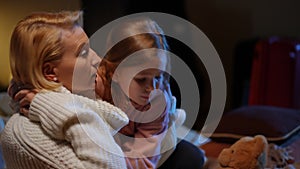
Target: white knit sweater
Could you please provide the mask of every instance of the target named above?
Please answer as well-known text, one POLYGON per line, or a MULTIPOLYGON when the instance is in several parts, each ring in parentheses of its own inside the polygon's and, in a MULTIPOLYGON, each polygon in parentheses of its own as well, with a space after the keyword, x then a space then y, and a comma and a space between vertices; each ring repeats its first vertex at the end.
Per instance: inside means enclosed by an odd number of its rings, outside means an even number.
POLYGON ((18 114, 13 115, 8 122, 1 136, 1 141, 4 158, 6 163, 7 169, 30 169, 53 168, 57 169, 74 168, 84 168, 88 169, 99 168, 110 168, 121 169, 126 168, 126 166, 122 151, 119 146, 115 143, 113 136, 119 129, 128 123, 128 119, 125 113, 116 107, 104 101, 96 101, 80 96, 72 94, 63 88, 58 92, 41 92, 36 95, 30 107, 30 116, 31 121, 27 118, 18 114), (50 99, 52 104, 47 104, 50 99))

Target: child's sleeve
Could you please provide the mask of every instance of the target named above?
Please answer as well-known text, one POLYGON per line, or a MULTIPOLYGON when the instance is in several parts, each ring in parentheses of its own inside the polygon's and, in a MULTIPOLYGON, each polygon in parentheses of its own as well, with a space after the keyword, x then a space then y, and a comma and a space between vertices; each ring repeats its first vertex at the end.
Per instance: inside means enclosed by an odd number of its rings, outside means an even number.
MULTIPOLYGON (((132 139, 127 138, 121 140, 121 146, 123 150, 126 157, 127 163, 127 168, 140 168, 144 169, 153 168, 157 168, 159 161, 161 157, 161 154, 173 148, 176 144, 176 134, 172 128, 168 128, 173 126, 173 122, 170 121, 170 116, 169 111, 172 104, 167 100, 166 108, 162 114, 156 119, 151 122, 147 123, 137 123, 131 122, 120 131, 126 133, 126 130, 131 131, 135 131, 132 134, 132 139), (166 151, 162 149, 167 148, 166 151), (170 145, 166 144, 170 143, 170 145)), ((162 104, 159 102, 154 104, 150 106, 155 106, 155 104, 162 104)))
POLYGON ((136 130, 132 139, 124 139, 121 146, 123 150, 126 157, 127 163, 127 168, 139 168, 143 169, 152 168, 156 168, 157 165, 161 156, 161 143, 165 136, 167 131, 167 124, 168 118, 164 115, 154 121, 150 123, 136 123, 132 125, 135 125, 136 130))

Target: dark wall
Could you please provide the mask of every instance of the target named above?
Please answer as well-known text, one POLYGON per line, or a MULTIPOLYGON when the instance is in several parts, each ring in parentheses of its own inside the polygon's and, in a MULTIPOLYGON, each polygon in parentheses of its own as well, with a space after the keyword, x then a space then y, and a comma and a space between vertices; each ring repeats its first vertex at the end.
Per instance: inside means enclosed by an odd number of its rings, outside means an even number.
POLYGON ((100 27, 113 20, 126 15, 141 12, 163 12, 175 15, 186 19, 186 14, 184 6, 185 1, 181 0, 172 1, 168 0, 153 0, 149 1, 131 0, 100 0, 102 1, 96 0, 82 0, 82 8, 84 11, 84 25, 86 32, 90 35, 96 31, 100 27))
POLYGON ((300 14, 300 10, 298 10, 300 4, 300 0, 288 0, 284 1, 280 0, 265 1, 257 0, 246 0, 242 1, 238 0, 186 0, 185 3, 186 14, 189 21, 193 23, 208 36, 218 53, 223 64, 226 74, 228 94, 225 112, 242 105, 246 102, 247 93, 242 93, 247 89, 247 84, 242 86, 241 84, 246 82, 249 77, 251 62, 251 49, 253 46, 253 41, 260 38, 266 38, 272 36, 290 37, 299 38, 300 36, 300 22, 298 22, 300 14))

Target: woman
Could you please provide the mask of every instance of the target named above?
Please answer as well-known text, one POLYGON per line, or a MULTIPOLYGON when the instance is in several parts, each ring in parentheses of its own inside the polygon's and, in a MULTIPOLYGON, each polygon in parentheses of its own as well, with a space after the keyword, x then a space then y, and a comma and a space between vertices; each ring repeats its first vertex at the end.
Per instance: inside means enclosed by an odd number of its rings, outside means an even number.
MULTIPOLYGON (((113 133, 129 122, 127 116, 119 109, 105 102, 97 101, 73 94, 69 91, 75 90, 79 92, 83 89, 94 89, 97 67, 100 61, 99 57, 95 53, 89 46, 89 39, 78 23, 82 13, 78 11, 75 12, 43 13, 35 13, 26 17, 18 23, 14 30, 11 38, 10 53, 10 61, 13 78, 16 85, 21 84, 26 88, 34 88, 34 92, 40 92, 35 97, 40 98, 33 101, 30 106, 30 119, 37 121, 42 121, 42 123, 37 123, 19 114, 14 114, 9 120, 1 136, 1 141, 3 153, 7 168, 28 168, 32 169, 49 168, 55 168, 59 169, 70 168, 126 168, 125 162, 120 148, 115 142, 113 138, 113 133), (73 77, 77 68, 82 74, 82 82, 76 86, 73 85, 73 77), (48 106, 48 96, 52 96, 55 106, 48 106), (51 111, 46 117, 37 113, 51 111), (88 105, 92 109, 86 110, 84 107, 88 105), (65 102, 72 103, 67 105, 61 104, 65 102), (76 111, 67 111, 71 108, 76 111)), ((20 105, 23 111, 27 108, 23 105, 20 105)))

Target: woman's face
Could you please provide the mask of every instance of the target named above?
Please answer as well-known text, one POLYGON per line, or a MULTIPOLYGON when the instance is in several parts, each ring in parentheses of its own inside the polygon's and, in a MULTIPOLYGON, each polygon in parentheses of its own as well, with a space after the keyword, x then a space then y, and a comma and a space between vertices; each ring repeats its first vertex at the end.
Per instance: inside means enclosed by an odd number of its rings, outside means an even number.
POLYGON ((164 54, 160 53, 159 55, 153 56, 149 62, 142 63, 138 65, 129 67, 120 68, 117 74, 117 82, 121 88, 128 97, 135 102, 140 105, 145 105, 149 103, 151 99, 149 94, 155 89, 160 89, 163 84, 163 74, 166 70, 167 58, 164 54))
POLYGON ((59 62, 54 69, 54 71, 58 79, 58 81, 62 83, 66 88, 75 93, 86 95, 94 94, 95 85, 95 81, 97 69, 100 62, 100 57, 91 49, 89 44, 89 40, 82 28, 78 26, 71 31, 63 30, 63 43, 65 46, 65 50, 64 54, 59 62))

